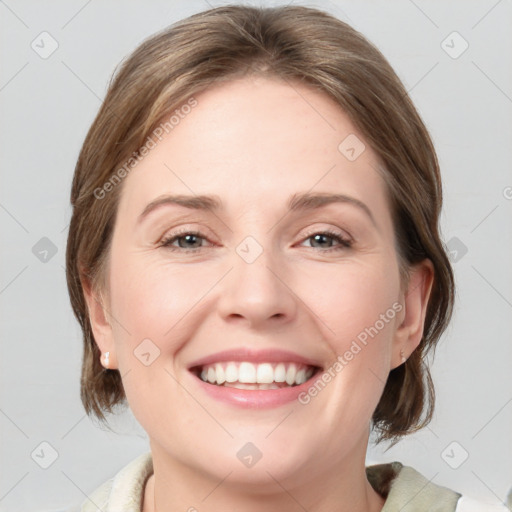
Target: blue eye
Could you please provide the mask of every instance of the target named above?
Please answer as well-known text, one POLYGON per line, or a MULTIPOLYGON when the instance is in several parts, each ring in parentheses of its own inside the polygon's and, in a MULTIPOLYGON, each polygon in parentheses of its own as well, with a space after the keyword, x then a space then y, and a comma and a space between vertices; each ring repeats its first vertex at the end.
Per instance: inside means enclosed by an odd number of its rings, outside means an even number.
POLYGON ((168 237, 162 240, 160 245, 174 251, 182 249, 190 252, 194 252, 202 248, 200 247, 182 246, 178 247, 171 245, 176 241, 185 240, 185 243, 197 244, 197 239, 207 239, 201 235, 201 233, 193 231, 183 231, 185 232, 176 233, 172 234, 168 237))
POLYGON ((322 251, 323 252, 327 252, 341 250, 349 248, 352 246, 352 241, 341 234, 330 230, 319 232, 309 235, 305 240, 315 239, 315 243, 322 243, 327 239, 331 239, 336 241, 339 245, 332 247, 332 246, 322 251))

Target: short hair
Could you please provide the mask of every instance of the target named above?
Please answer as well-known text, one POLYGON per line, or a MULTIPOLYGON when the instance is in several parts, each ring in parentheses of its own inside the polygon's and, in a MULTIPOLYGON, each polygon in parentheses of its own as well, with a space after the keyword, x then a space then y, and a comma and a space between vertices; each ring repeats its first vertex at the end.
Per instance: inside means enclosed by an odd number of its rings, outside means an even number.
POLYGON ((380 51, 360 33, 344 22, 321 10, 299 6, 286 6, 267 8, 230 5, 195 14, 174 24, 145 40, 122 64, 111 80, 105 99, 86 137, 77 161, 71 189, 72 215, 67 242, 66 265, 67 284, 72 306, 83 332, 83 355, 81 381, 81 399, 87 413, 105 421, 105 414, 126 400, 119 370, 103 370, 99 350, 93 336, 82 284, 86 276, 96 289, 108 293, 106 276, 114 224, 123 183, 114 178, 126 176, 128 160, 135 158, 148 137, 162 120, 196 94, 219 83, 251 74, 305 84, 333 99, 356 127, 379 158, 385 178, 393 222, 402 283, 410 266, 427 258, 433 263, 434 277, 421 342, 405 363, 390 371, 381 397, 372 417, 372 428, 379 433, 377 442, 387 439, 396 442, 400 437, 424 427, 432 419, 435 397, 430 371, 425 361, 427 352, 435 347, 452 314, 454 295, 453 271, 439 232, 439 219, 442 203, 442 188, 438 160, 429 134, 401 81, 380 51), (107 182, 111 183, 107 194, 104 187, 107 182))

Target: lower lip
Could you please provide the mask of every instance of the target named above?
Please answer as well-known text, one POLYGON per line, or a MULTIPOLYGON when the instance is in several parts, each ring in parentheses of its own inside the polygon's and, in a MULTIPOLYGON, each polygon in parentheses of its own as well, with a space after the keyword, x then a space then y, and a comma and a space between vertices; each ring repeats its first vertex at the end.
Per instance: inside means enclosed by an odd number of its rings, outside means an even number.
POLYGON ((241 389, 230 387, 216 385, 205 382, 201 379, 195 376, 194 377, 202 390, 215 399, 238 407, 255 409, 260 408, 269 408, 278 407, 286 404, 298 399, 299 394, 307 391, 322 372, 318 372, 312 378, 300 385, 278 389, 258 390, 241 389))

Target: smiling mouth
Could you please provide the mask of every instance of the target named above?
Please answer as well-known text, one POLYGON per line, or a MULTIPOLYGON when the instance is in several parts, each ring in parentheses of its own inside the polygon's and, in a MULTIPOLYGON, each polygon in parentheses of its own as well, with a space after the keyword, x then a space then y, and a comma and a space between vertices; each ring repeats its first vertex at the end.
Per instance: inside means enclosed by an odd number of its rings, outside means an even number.
POLYGON ((194 367, 190 369, 193 374, 204 382, 213 385, 240 389, 259 390, 265 390, 286 388, 298 386, 306 382, 321 371, 320 367, 291 362, 274 362, 254 363, 242 361, 226 361, 194 367))

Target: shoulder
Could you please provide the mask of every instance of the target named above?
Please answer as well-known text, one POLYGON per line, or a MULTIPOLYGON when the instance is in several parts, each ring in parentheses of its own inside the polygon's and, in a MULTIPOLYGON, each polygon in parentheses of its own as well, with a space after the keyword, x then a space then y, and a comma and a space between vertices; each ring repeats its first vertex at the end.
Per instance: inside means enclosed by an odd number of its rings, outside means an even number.
POLYGON ((81 507, 80 512, 96 512, 100 510, 103 512, 140 512, 141 508, 144 489, 146 481, 153 472, 153 467, 151 453, 149 452, 139 456, 123 468, 112 478, 108 480, 89 495, 87 499, 83 502, 81 507))
POLYGON ((511 512, 505 505, 491 505, 463 496, 459 493, 440 485, 435 484, 413 468, 397 462, 374 465, 366 468, 367 477, 373 488, 386 499, 382 512, 393 512, 398 511, 407 512, 511 512))

